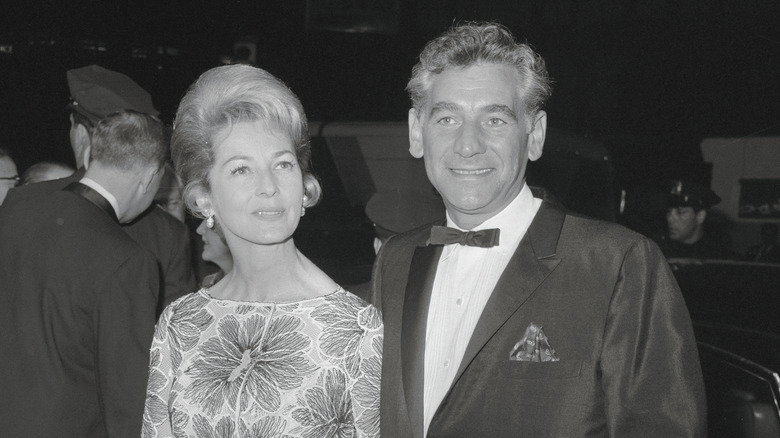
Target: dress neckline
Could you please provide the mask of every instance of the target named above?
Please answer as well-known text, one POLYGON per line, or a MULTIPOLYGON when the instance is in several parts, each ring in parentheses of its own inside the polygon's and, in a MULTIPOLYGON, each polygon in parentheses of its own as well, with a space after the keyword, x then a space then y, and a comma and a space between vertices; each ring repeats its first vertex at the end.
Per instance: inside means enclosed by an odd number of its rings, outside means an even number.
POLYGON ((249 305, 262 306, 300 304, 306 303, 318 300, 322 300, 332 296, 346 291, 339 285, 337 289, 329 293, 315 297, 297 300, 277 302, 259 301, 248 301, 236 300, 225 298, 219 298, 214 296, 209 293, 209 288, 204 287, 199 289, 198 293, 204 297, 212 301, 230 303, 241 305, 249 305))

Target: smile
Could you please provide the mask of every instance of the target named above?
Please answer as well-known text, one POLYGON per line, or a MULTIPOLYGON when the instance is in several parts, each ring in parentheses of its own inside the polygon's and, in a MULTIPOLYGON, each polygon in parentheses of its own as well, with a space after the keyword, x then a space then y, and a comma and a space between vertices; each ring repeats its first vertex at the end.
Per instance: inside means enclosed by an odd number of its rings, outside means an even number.
POLYGON ((488 173, 493 171, 494 170, 489 168, 483 169, 476 169, 472 170, 464 169, 456 169, 452 168, 451 171, 456 174, 461 175, 465 175, 469 176, 474 175, 480 175, 488 173))
POLYGON ((255 212, 255 214, 261 217, 274 217, 278 216, 282 214, 284 210, 263 210, 255 212))

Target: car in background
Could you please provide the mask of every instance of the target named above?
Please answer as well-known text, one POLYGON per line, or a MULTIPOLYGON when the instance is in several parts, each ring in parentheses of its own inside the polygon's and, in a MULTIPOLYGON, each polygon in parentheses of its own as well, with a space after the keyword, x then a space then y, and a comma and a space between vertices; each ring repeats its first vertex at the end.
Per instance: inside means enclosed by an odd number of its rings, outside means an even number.
POLYGON ((751 438, 780 437, 780 264, 773 264, 715 260, 670 259, 669 263, 680 286, 693 322, 706 389, 709 437, 751 438))

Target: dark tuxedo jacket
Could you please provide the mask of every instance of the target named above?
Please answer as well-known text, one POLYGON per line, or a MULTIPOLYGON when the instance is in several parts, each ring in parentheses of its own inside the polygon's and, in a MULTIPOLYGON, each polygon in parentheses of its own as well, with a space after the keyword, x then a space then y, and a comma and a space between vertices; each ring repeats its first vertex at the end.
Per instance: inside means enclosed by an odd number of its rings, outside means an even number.
POLYGON ((82 185, 103 203, 95 203, 83 195, 63 190, 20 201, 11 209, 0 209, 0 368, 0 435, 12 437, 140 437, 150 352, 159 287, 158 266, 152 254, 138 245, 120 227, 108 202, 93 190, 82 185))
MULTIPOLYGON (((157 316, 161 313, 164 307, 180 297, 195 290, 196 284, 192 266, 191 244, 188 227, 166 212, 153 204, 149 209, 129 224, 122 225, 122 229, 144 248, 152 252, 158 262, 161 278, 160 298, 157 308, 157 316)), ((84 174, 84 168, 69 177, 57 180, 42 182, 14 188, 8 194, 0 209, 9 209, 19 201, 60 190, 69 184, 80 180, 84 174)))
MULTIPOLYGON (((432 419, 427 437, 684 437, 705 435, 705 401, 700 367, 689 315, 677 285, 658 247, 646 238, 617 225, 572 215, 541 191, 534 189, 534 195, 545 200, 498 282, 472 335, 452 386, 432 419), (510 360, 510 352, 532 322, 541 326, 560 362, 523 362, 510 360)), ((385 328, 381 390, 381 428, 383 437, 416 438, 423 435, 423 386, 426 325, 431 290, 442 246, 426 246, 430 225, 393 238, 384 244, 374 266, 371 301, 382 310, 385 328)))

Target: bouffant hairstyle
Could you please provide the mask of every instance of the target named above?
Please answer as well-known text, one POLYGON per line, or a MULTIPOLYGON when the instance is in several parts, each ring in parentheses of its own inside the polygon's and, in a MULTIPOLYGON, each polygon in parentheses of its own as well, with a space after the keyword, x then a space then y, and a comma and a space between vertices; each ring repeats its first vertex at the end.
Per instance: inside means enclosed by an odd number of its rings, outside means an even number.
POLYGON ((244 122, 262 122, 270 129, 276 129, 288 135, 293 144, 298 163, 302 171, 304 187, 307 200, 303 207, 315 206, 321 195, 321 188, 310 168, 311 149, 307 121, 302 105, 297 97, 283 82, 266 71, 252 66, 237 64, 212 68, 201 75, 191 86, 179 105, 175 118, 171 146, 172 159, 177 172, 184 182, 183 198, 188 208, 197 216, 205 217, 205 212, 195 203, 200 195, 211 193, 209 174, 215 161, 214 136, 237 123, 244 122))

